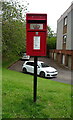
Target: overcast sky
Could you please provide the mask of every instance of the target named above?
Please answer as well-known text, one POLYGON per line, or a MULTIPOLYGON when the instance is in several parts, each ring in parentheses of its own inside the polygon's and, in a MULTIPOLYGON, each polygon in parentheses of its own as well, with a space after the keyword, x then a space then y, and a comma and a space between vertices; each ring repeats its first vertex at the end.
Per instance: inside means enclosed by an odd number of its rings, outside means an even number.
POLYGON ((29 13, 47 13, 47 23, 52 29, 53 30, 56 32, 57 26, 57 21, 62 14, 66 11, 71 4, 72 0, 27 0, 29 3, 28 9, 29 13))

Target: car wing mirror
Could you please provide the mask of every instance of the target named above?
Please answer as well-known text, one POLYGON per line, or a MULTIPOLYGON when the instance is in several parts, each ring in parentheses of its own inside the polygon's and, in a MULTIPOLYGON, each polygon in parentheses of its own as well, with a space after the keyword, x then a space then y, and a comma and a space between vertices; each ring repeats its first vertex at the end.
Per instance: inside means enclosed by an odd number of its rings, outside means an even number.
POLYGON ((39 68, 40 68, 40 66, 36 66, 39 68))

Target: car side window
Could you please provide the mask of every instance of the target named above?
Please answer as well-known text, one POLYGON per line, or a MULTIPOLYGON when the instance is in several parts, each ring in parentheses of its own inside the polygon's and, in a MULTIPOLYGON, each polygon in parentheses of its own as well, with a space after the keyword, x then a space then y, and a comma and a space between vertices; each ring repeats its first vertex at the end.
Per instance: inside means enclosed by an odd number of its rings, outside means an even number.
POLYGON ((34 63, 32 62, 27 62, 26 65, 33 66, 34 66, 34 63))

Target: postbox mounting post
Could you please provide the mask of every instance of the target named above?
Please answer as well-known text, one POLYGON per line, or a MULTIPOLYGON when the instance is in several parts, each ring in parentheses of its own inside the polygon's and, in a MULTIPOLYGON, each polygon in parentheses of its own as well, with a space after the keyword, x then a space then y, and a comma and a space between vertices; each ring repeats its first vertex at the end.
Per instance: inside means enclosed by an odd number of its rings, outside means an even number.
POLYGON ((36 102, 37 96, 37 56, 34 56, 34 88, 33 86, 34 90, 33 92, 35 93, 33 93, 34 95, 33 94, 34 99, 33 97, 34 101, 35 102, 36 102))

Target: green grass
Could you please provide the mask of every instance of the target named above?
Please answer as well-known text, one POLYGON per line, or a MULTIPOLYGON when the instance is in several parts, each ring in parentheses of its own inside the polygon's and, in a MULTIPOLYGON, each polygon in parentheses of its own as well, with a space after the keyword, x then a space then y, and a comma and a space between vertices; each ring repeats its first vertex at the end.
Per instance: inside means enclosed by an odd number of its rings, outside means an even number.
POLYGON ((37 97, 37 101, 35 104, 33 101, 33 76, 31 75, 21 73, 9 70, 8 70, 4 68, 3 71, 3 85, 2 90, 3 96, 2 105, 3 118, 70 118, 71 114, 71 85, 66 84, 62 83, 61 83, 47 79, 42 78, 38 77, 38 86, 37 97))
POLYGON ((2 116, 2 70, 0 66, 0 120, 1 120, 2 116))
POLYGON ((15 61, 19 60, 21 58, 19 56, 15 56, 11 54, 12 55, 8 57, 10 58, 5 58, 7 57, 3 58, 2 63, 2 67, 7 68, 12 65, 15 61))

